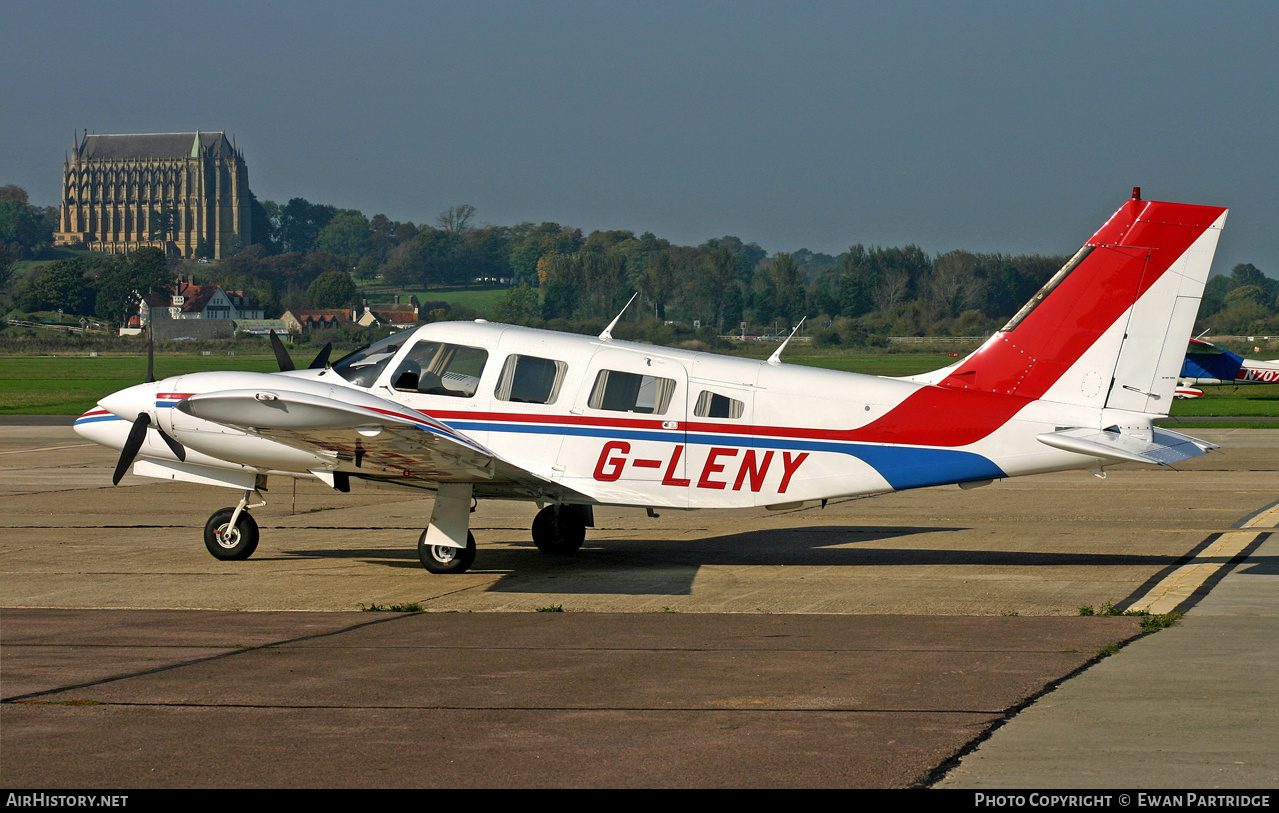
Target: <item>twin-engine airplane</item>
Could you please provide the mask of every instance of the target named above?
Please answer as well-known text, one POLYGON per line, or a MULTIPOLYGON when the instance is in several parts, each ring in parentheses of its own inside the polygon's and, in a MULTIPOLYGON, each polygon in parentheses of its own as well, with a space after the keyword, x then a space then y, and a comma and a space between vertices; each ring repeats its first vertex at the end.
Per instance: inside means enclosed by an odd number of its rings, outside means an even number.
POLYGON ((134 474, 227 487, 243 491, 238 505, 214 512, 205 526, 205 546, 219 559, 247 559, 259 541, 250 509, 259 507, 269 477, 315 478, 343 492, 355 481, 371 481, 436 492, 429 524, 418 540, 419 559, 433 573, 461 573, 475 561, 475 541, 468 528, 473 502, 485 498, 529 500, 541 506, 532 525, 533 542, 545 553, 570 553, 580 548, 595 505, 688 509, 798 506, 805 502, 946 484, 974 487, 1008 477, 1129 462, 1170 464, 1216 447, 1151 424, 1168 413, 1226 208, 1141 200, 1135 193, 1008 323, 968 358, 928 375, 897 379, 781 364, 777 356, 762 362, 612 340, 611 330, 589 337, 483 322, 430 324, 377 342, 320 369, 276 373, 208 372, 178 376, 114 392, 75 422, 78 434, 121 451, 115 482, 133 464, 134 474))

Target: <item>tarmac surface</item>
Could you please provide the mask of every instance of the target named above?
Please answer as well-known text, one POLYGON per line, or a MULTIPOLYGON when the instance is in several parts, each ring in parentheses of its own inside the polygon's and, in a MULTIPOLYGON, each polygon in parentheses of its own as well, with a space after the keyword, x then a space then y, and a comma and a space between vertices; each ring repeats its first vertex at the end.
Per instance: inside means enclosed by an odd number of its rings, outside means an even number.
POLYGON ((572 558, 542 557, 528 538, 534 507, 514 502, 482 502, 471 523, 480 546, 475 569, 461 576, 432 576, 420 568, 413 549, 432 502, 404 492, 354 489, 347 496, 313 484, 271 483, 258 552, 247 562, 219 562, 204 551, 200 532, 209 513, 235 501, 231 491, 129 477, 111 488, 112 452, 83 442, 64 425, 0 425, 0 785, 7 788, 380 787, 616 787, 1271 788, 1279 786, 1279 646, 1273 633, 1279 595, 1279 564, 1272 531, 1279 522, 1279 431, 1192 429, 1224 448, 1172 470, 1117 465, 1104 480, 1079 472, 1015 479, 979 489, 933 488, 792 511, 659 512, 600 509, 584 550, 572 558), (1187 612, 1175 626, 1144 636, 1139 617, 1079 614, 1112 605, 1187 612), (427 612, 367 612, 413 603, 427 612))

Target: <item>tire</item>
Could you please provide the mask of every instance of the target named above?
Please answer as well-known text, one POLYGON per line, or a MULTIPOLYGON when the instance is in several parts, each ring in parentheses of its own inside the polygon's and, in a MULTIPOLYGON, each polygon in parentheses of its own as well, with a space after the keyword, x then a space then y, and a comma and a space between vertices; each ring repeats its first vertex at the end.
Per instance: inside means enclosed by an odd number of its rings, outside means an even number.
POLYGON ((246 511, 241 511, 235 528, 228 533, 228 525, 236 508, 228 507, 214 512, 206 523, 204 531, 204 538, 207 550, 216 558, 222 560, 243 560, 248 558, 255 552, 259 539, 259 530, 255 519, 246 511))
POLYGON ((536 515, 532 527, 532 535, 534 543, 541 552, 553 555, 570 555, 579 550, 585 539, 586 523, 581 511, 574 506, 565 505, 557 506, 552 505, 544 508, 536 515))
POLYGON ((473 535, 468 531, 466 547, 462 549, 439 545, 431 546, 426 545, 427 531, 423 531, 418 543, 418 556, 423 567, 431 573, 440 574, 458 574, 466 572, 473 564, 476 554, 476 545, 473 535))

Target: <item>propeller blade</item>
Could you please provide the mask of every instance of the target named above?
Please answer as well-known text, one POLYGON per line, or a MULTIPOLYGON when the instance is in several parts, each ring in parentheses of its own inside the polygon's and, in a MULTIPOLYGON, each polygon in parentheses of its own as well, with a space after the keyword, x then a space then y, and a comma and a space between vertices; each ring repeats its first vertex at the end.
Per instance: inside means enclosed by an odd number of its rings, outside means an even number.
POLYGON ((320 369, 327 366, 332 349, 332 342, 328 342, 310 364, 308 369, 320 369))
POLYGON ((113 485, 117 485, 125 474, 137 455, 145 438, 150 419, 146 413, 139 413, 132 425, 123 448, 112 478, 113 485))
POLYGON ((273 330, 269 331, 270 342, 281 372, 292 371, 296 369, 295 365, 283 343, 273 330))
POLYGON ((158 425, 154 427, 164 442, 177 458, 180 461, 185 461, 185 449, 180 442, 177 441, 166 433, 158 425))

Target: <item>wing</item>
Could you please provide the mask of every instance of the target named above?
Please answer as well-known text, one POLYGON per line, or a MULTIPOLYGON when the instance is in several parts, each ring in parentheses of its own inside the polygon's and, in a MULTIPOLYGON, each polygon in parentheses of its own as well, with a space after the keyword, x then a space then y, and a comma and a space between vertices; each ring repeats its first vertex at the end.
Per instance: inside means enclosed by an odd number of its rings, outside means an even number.
POLYGON ((320 455, 332 461, 328 467, 310 472, 332 485, 353 476, 429 488, 443 482, 473 483, 478 495, 544 497, 591 503, 588 497, 507 461, 474 440, 425 414, 356 390, 342 400, 304 392, 273 388, 218 391, 193 395, 175 405, 182 413, 320 455))

